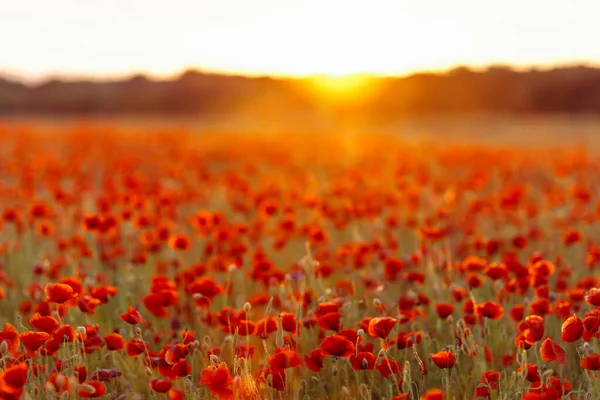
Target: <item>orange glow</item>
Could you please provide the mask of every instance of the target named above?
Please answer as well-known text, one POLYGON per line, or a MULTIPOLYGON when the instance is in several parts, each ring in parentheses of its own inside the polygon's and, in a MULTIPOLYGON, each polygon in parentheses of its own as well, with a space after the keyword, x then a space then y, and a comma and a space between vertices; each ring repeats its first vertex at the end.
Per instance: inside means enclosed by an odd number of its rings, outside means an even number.
POLYGON ((317 95, 324 96, 326 99, 337 102, 351 102, 355 100, 362 99, 373 95, 377 88, 376 80, 372 76, 365 74, 332 75, 326 74, 321 74, 310 78, 308 82, 311 88, 317 95))

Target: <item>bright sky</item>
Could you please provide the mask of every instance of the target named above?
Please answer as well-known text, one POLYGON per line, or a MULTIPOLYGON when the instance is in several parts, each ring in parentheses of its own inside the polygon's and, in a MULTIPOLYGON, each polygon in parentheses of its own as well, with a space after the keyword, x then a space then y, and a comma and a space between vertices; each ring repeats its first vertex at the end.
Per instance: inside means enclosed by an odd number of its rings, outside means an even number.
POLYGON ((600 11, 600 0, 255 0, 0 0, 0 72, 36 79, 50 75, 66 75, 103 77, 139 72, 163 75, 177 73, 188 67, 253 74, 297 75, 359 73, 402 74, 424 69, 442 69, 461 64, 480 66, 496 63, 509 63, 523 66, 556 63, 600 63, 600 25, 597 21, 600 11))

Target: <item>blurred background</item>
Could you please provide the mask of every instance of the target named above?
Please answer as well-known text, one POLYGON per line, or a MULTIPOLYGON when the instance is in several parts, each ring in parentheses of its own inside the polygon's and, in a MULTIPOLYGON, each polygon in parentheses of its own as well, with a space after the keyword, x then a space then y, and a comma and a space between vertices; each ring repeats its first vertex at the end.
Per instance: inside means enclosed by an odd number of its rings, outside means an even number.
POLYGON ((526 144, 567 141, 595 147, 600 115, 600 49, 594 39, 600 36, 600 27, 595 20, 600 4, 590 0, 571 1, 507 0, 502 2, 421 0, 366 1, 260 0, 176 0, 170 1, 106 0, 93 2, 85 0, 0 0, 0 119, 54 123, 85 119, 134 124, 177 124, 201 130, 344 133, 351 131, 393 132, 410 139, 497 141, 526 144))

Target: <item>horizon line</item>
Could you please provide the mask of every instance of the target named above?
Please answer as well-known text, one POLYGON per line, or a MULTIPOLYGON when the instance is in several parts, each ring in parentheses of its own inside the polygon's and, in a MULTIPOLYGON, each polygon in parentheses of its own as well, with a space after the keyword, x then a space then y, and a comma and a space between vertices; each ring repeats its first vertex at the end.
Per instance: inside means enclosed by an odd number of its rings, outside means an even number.
POLYGON ((536 70, 547 70, 582 67, 593 68, 600 68, 600 61, 581 60, 581 61, 535 63, 524 64, 504 62, 494 62, 478 64, 458 63, 444 67, 416 69, 410 71, 385 73, 368 71, 361 71, 339 74, 324 73, 288 74, 276 72, 257 72, 228 69, 208 68, 200 66, 185 66, 175 71, 168 73, 159 73, 141 69, 133 69, 128 72, 107 73, 107 74, 86 73, 64 74, 51 72, 38 77, 29 77, 25 74, 8 70, 0 69, 0 78, 26 85, 38 85, 53 81, 72 82, 95 82, 99 83, 121 81, 125 81, 137 76, 141 76, 153 81, 172 81, 189 72, 196 72, 209 75, 218 75, 234 77, 261 78, 269 78, 279 80, 300 80, 321 77, 338 77, 363 76, 375 79, 382 78, 403 78, 420 74, 444 74, 460 68, 465 68, 474 72, 484 72, 492 68, 506 68, 514 71, 521 72, 536 70))

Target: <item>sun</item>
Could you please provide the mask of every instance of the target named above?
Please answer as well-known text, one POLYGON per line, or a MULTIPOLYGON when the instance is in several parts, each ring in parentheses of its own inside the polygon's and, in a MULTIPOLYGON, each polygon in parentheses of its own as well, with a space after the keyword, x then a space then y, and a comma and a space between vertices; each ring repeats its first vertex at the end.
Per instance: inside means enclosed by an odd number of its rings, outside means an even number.
POLYGON ((375 79, 371 76, 367 74, 320 74, 314 76, 309 79, 309 84, 316 94, 330 100, 342 102, 352 101, 365 98, 373 93, 377 85, 375 79))

